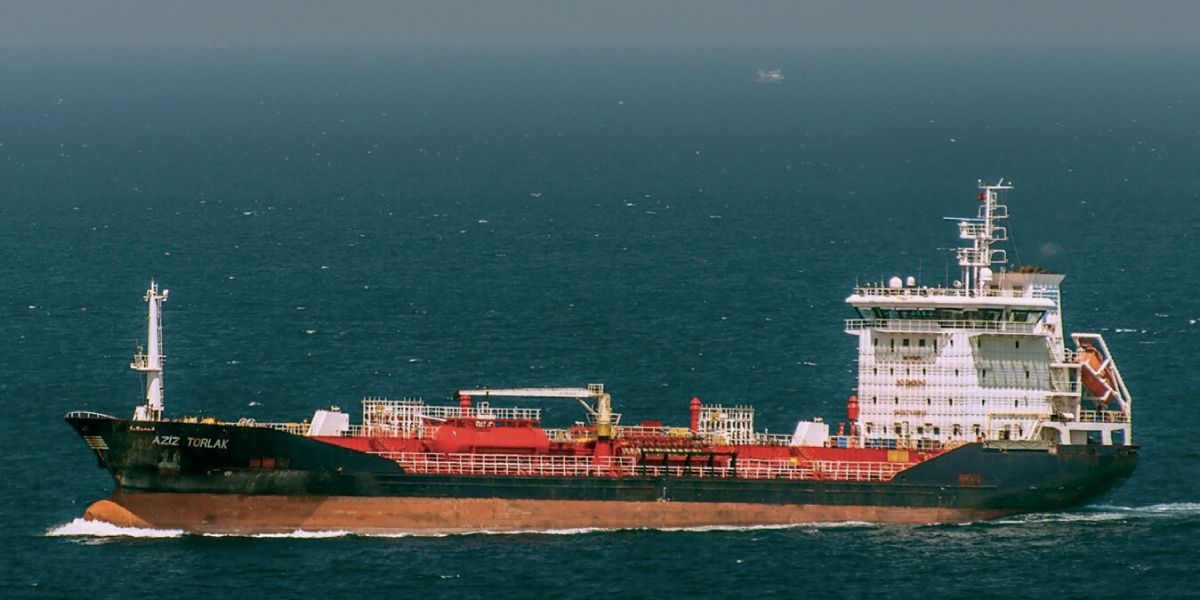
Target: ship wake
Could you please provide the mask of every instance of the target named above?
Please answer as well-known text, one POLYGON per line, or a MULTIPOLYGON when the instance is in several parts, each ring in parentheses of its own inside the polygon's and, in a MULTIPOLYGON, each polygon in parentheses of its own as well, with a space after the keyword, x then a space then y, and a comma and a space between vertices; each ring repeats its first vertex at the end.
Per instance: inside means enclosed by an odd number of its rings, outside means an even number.
POLYGON ((191 534, 183 530, 124 527, 104 522, 77 518, 70 522, 48 530, 45 535, 50 537, 111 538, 177 538, 187 536, 274 539, 321 539, 351 537, 374 538, 438 538, 456 536, 553 535, 579 535, 621 532, 661 532, 670 533, 741 532, 800 529, 804 530, 846 528, 865 528, 879 526, 871 523, 855 521, 845 522, 823 522, 749 526, 729 526, 717 525, 690 527, 596 528, 582 528, 511 530, 482 530, 447 533, 425 532, 357 532, 346 530, 298 530, 287 532, 242 534, 234 533, 213 533, 191 534))
POLYGON ((994 521, 991 523, 1000 524, 1062 523, 1148 520, 1149 519, 1185 519, 1200 518, 1200 502, 1184 502, 1182 503, 1162 503, 1140 506, 1094 505, 1070 512, 1036 513, 994 521))
POLYGON ((142 538, 169 538, 180 537, 186 534, 183 530, 155 529, 118 526, 107 522, 77 518, 72 521, 49 530, 45 535, 51 537, 119 537, 142 538))

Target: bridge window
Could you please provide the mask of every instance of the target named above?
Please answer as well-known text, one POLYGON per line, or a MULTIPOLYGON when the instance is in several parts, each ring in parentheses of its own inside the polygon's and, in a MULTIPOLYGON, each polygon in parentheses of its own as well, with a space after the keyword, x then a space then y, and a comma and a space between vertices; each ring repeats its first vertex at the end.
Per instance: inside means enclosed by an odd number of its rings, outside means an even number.
POLYGON ((905 347, 909 347, 910 345, 910 339, 905 337, 902 341, 902 346, 905 347))
POLYGON ((1036 323, 1041 320, 1044 314, 1044 311, 1029 310, 1011 310, 1008 315, 1008 321, 1020 323, 1036 323))
POLYGON ((961 436, 962 432, 961 424, 954 424, 952 427, 952 435, 956 437, 961 436))
POLYGON ((1020 341, 1018 340, 1019 341, 1015 341, 1015 348, 1018 349, 1020 348, 1020 341))
POLYGON ((922 338, 918 340, 918 346, 921 347, 925 347, 926 345, 926 339, 922 338))

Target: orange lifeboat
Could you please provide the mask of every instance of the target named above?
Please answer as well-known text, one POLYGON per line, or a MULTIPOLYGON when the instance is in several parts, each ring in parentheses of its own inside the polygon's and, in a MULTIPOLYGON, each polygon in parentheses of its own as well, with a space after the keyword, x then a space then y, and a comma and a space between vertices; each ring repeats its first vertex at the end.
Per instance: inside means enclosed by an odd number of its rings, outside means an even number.
POLYGON ((1110 368, 1104 365, 1104 360, 1099 350, 1090 344, 1081 343, 1077 357, 1077 362, 1088 367, 1081 370, 1081 379, 1084 386, 1090 393, 1106 404, 1110 401, 1110 395, 1117 387, 1114 374, 1110 368))

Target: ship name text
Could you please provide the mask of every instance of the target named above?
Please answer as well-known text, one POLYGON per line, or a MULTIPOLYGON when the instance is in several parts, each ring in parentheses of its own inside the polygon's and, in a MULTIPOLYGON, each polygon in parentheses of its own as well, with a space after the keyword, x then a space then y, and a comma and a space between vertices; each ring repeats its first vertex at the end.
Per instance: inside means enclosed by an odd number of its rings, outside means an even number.
POLYGON ((186 437, 167 435, 159 435, 154 438, 153 444, 163 446, 184 446, 196 448, 213 449, 228 449, 229 438, 224 438, 217 439, 211 438, 202 438, 186 437))

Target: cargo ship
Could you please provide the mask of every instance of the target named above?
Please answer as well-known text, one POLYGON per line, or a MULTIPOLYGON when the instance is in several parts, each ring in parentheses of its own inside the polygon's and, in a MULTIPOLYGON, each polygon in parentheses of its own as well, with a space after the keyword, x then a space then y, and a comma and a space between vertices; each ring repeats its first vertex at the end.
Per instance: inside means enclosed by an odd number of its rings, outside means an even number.
POLYGON ((444 406, 413 398, 364 398, 359 421, 336 407, 322 408, 300 422, 276 423, 164 415, 161 311, 168 294, 152 282, 144 298, 148 306, 147 345, 136 353, 131 366, 145 377, 145 399, 129 419, 78 410, 65 416, 115 482, 113 494, 87 507, 84 518, 125 526, 205 533, 256 533, 333 530, 357 532, 446 532, 783 525, 819 522, 949 523, 991 519, 1019 513, 1065 509, 1091 501, 1123 483, 1135 469, 1139 448, 1132 438, 1132 398, 1102 336, 1088 332, 1065 335, 1060 287, 1063 276, 1034 268, 1006 269, 1006 252, 993 246, 1006 240, 1008 211, 1000 196, 1012 186, 980 183, 976 216, 951 219, 963 244, 955 251, 962 279, 931 287, 901 276, 855 288, 845 301, 854 312, 844 329, 858 341, 858 384, 847 400, 845 421, 800 420, 789 436, 756 430, 754 407, 681 398, 679 420, 625 423, 604 386, 459 389, 444 406), (563 429, 543 426, 540 409, 515 405, 518 398, 578 402, 580 419, 563 429))

